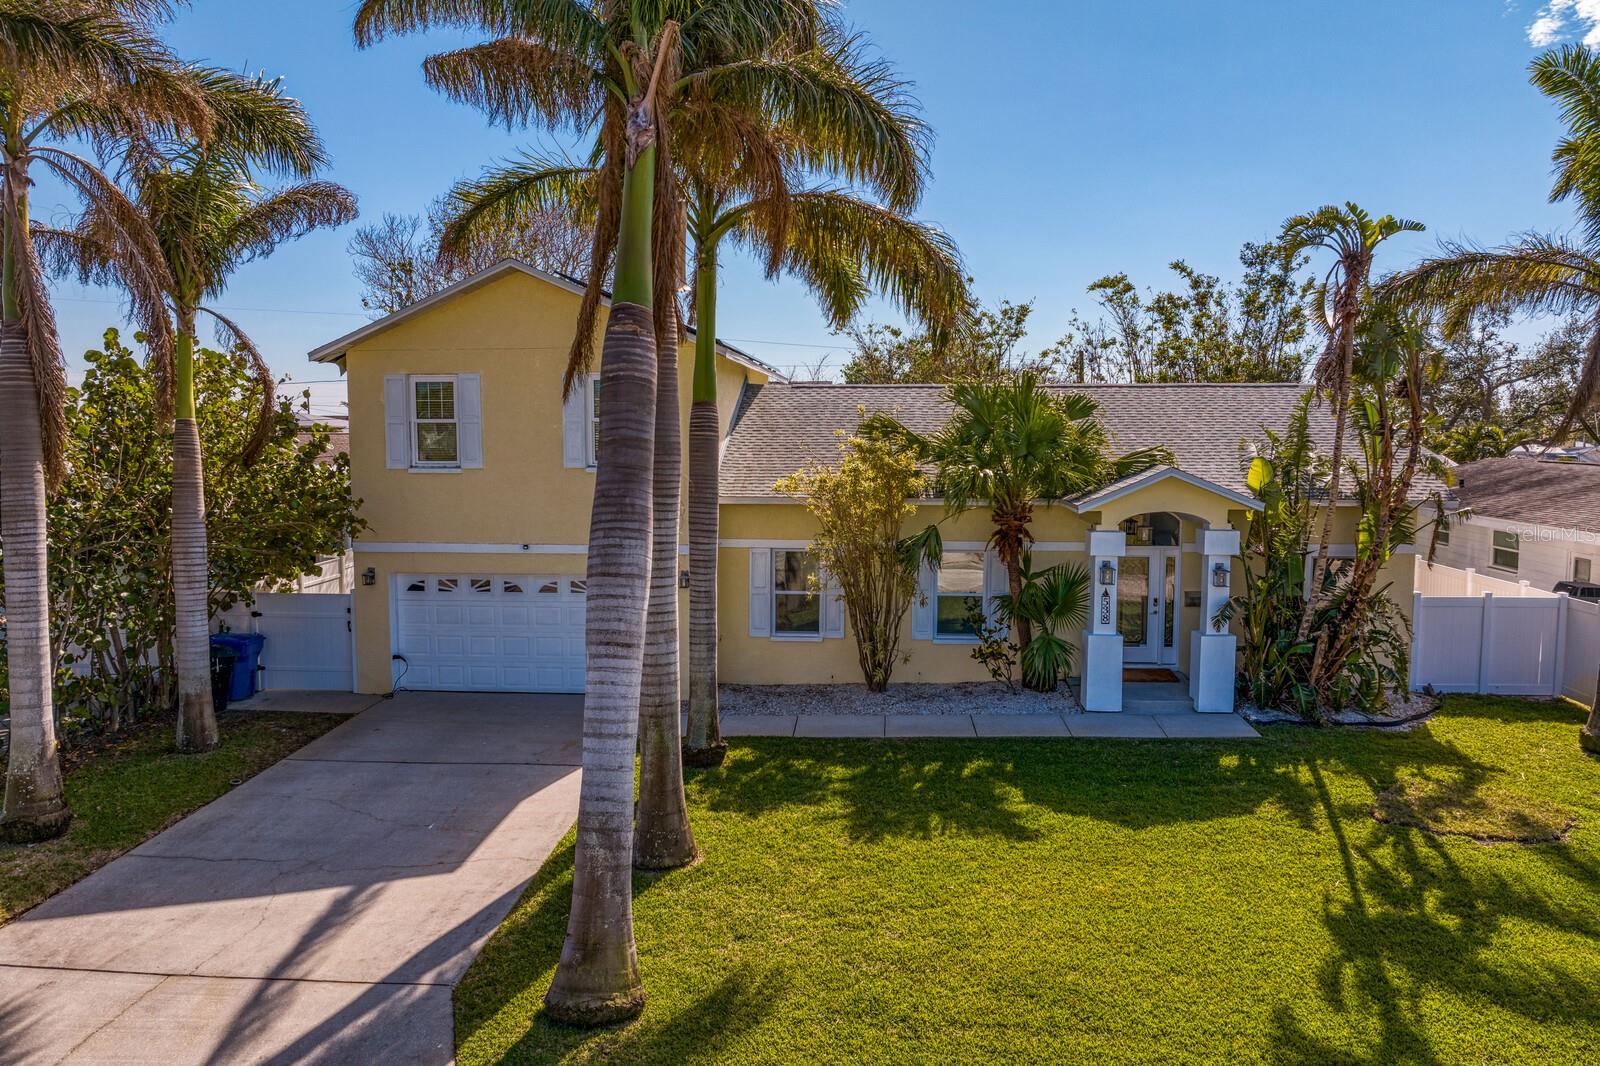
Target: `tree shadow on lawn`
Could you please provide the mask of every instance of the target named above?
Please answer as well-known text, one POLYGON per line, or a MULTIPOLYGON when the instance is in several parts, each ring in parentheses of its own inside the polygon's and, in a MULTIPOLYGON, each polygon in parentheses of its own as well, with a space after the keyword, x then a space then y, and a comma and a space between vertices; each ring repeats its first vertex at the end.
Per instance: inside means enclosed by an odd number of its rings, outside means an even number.
MULTIPOLYGON (((579 1052, 600 1059, 676 1062, 714 1059, 738 1035, 753 1028, 781 997, 785 981, 776 969, 760 970, 746 963, 736 966, 685 1006, 658 1004, 652 997, 640 1018, 620 1026, 588 1030, 557 1024, 547 1018, 540 1003, 560 958, 571 902, 575 838, 570 834, 540 869, 517 905, 486 946, 454 994, 457 1051, 461 1062, 547 1063, 579 1052), (532 1023, 522 1032, 510 1031, 531 1017, 532 1023)), ((636 872, 632 881, 635 900, 676 870, 657 873, 636 872)))
POLYGON ((949 834, 1032 842, 1044 835, 1039 816, 1045 812, 1085 817, 1131 829, 1242 816, 1274 804, 1303 829, 1316 830, 1324 816, 1311 780, 1314 768, 1326 764, 1379 788, 1389 786, 1401 770, 1466 772, 1479 765, 1459 748, 1422 730, 1400 736, 1269 727, 1267 741, 1021 739, 929 741, 746 739, 735 742, 723 767, 688 776, 694 796, 713 810, 757 817, 783 809, 805 808, 836 811, 851 839, 869 843, 891 837, 928 838, 949 834))
MULTIPOLYGON (((1600 871, 1567 844, 1485 845, 1458 839, 1447 841, 1423 830, 1340 817, 1320 771, 1316 778, 1318 795, 1336 838, 1344 871, 1345 892, 1324 894, 1323 923, 1334 945, 1317 977, 1324 1007, 1347 1020, 1352 1031, 1376 1030, 1365 1051, 1353 1052, 1284 1005, 1275 1010, 1269 1052, 1272 1061, 1296 1066, 1329 1063, 1438 1063, 1454 1058, 1459 1051, 1441 1056, 1423 1019, 1424 998, 1442 993, 1455 997, 1463 1011, 1487 1005, 1532 1023, 1590 1023, 1600 1020, 1600 988, 1556 959, 1496 954, 1495 942, 1509 919, 1589 941, 1578 957, 1600 949, 1600 923, 1591 912, 1562 904, 1555 895, 1537 890, 1526 873, 1510 877, 1494 866, 1474 861, 1471 870, 1456 858, 1464 848, 1486 849, 1467 853, 1472 859, 1532 855, 1554 876, 1570 881, 1580 900, 1600 891, 1600 871)), ((1469 782, 1486 778, 1481 769, 1470 771, 1469 782)), ((1492 1025, 1479 1025, 1487 1042, 1492 1025)))

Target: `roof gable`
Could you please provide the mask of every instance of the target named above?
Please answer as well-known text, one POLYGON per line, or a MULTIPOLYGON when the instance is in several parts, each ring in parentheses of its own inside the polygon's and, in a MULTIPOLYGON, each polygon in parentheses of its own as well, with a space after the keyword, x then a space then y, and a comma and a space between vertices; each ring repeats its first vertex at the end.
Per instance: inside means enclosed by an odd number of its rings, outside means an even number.
MULTIPOLYGON (((521 274, 581 297, 585 287, 575 279, 546 271, 520 260, 504 259, 425 298, 383 317, 310 351, 307 357, 314 362, 337 362, 343 359, 350 348, 462 295, 509 275, 521 274)), ((733 346, 718 339, 716 348, 719 354, 735 363, 756 371, 776 381, 787 382, 788 378, 775 368, 733 346)), ((610 307, 611 299, 608 291, 602 298, 602 306, 610 307)), ((691 326, 687 332, 691 337, 695 332, 691 326)))

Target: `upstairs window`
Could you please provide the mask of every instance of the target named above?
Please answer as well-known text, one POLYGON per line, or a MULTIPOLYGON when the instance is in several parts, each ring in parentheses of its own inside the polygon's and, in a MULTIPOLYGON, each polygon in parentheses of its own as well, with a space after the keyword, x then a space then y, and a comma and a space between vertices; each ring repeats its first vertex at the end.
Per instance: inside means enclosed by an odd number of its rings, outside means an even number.
POLYGON ((412 394, 414 465, 424 467, 445 467, 459 465, 458 426, 455 377, 412 377, 411 382, 412 394))
POLYGON ((1518 569, 1520 560, 1520 539, 1517 533, 1495 530, 1492 535, 1492 567, 1514 572, 1518 569))
POLYGON ((816 561, 808 551, 773 550, 774 567, 772 631, 775 636, 794 636, 821 637, 821 602, 819 578, 816 561))

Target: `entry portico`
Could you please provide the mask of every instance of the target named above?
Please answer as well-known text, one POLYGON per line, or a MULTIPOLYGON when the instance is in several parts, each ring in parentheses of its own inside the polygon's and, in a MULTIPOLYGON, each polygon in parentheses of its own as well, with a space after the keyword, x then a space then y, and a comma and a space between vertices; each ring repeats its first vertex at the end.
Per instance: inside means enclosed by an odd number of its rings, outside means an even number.
POLYGON ((1132 664, 1179 665, 1181 648, 1187 645, 1188 691, 1198 712, 1230 712, 1233 708, 1237 643, 1220 613, 1233 592, 1233 563, 1240 551, 1239 522, 1247 511, 1260 510, 1259 502, 1228 487, 1171 466, 1161 466, 1114 483, 1070 503, 1090 525, 1089 548, 1093 592, 1084 644, 1081 697, 1087 711, 1122 711, 1124 668, 1132 664), (1197 569, 1197 574, 1185 574, 1185 567, 1197 569))

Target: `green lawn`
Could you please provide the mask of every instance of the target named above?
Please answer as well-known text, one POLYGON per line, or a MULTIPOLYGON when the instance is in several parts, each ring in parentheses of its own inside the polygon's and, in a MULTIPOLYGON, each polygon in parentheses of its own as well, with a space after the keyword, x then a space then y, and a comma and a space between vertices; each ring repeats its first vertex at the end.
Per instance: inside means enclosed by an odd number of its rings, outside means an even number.
POLYGON ((289 713, 242 713, 220 715, 222 747, 205 755, 181 755, 174 752, 172 723, 149 723, 122 740, 89 753, 69 753, 66 790, 75 818, 65 837, 29 847, 0 844, 0 925, 59 891, 342 722, 345 716, 289 713))
POLYGON ((455 993, 460 1062, 992 1062, 1571 1063, 1600 1061, 1600 763, 1577 752, 1578 710, 1565 704, 1460 697, 1430 724, 1409 734, 1271 727, 1262 741, 738 741, 723 769, 690 773, 689 796, 704 861, 694 868, 635 880, 637 935, 649 1001, 640 1021, 592 1034, 550 1025, 538 1013, 560 947, 570 895, 571 839, 557 851, 455 993), (1560 844, 1488 844, 1404 825, 1410 818, 1466 831, 1575 826, 1560 844), (1378 794, 1394 788, 1383 823, 1373 817, 1378 794))

